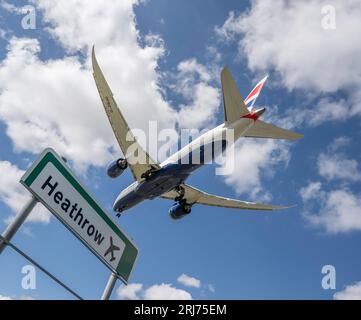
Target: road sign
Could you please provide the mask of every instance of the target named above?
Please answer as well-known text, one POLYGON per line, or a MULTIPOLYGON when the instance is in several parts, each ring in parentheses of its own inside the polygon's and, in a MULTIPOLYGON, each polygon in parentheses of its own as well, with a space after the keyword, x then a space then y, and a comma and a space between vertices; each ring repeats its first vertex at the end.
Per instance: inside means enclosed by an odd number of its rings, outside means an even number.
POLYGON ((77 179, 62 159, 58 156, 54 150, 46 148, 32 166, 28 169, 20 181, 37 199, 41 202, 112 271, 122 280, 127 284, 138 254, 138 250, 136 246, 114 222, 110 217, 98 204, 85 188, 77 179))

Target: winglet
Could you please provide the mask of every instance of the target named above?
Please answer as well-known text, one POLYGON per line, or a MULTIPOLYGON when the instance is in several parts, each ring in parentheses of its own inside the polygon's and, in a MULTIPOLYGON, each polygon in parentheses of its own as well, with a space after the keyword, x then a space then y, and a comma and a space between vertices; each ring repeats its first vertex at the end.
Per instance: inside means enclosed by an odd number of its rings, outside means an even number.
POLYGON ((93 70, 94 72, 94 67, 98 65, 96 58, 95 51, 95 45, 93 45, 92 48, 92 64, 93 70))

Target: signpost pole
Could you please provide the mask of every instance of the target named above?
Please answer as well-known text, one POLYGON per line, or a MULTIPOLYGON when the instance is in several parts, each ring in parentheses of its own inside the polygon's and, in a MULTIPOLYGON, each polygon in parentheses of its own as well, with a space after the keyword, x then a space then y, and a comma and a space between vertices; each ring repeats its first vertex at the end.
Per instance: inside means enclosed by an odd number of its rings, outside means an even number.
POLYGON ((112 273, 109 278, 106 286, 102 295, 101 300, 109 300, 110 297, 115 285, 117 278, 116 274, 114 273, 112 273))
POLYGON ((0 239, 0 255, 8 243, 21 226, 30 213, 38 202, 38 201, 33 195, 31 198, 8 226, 2 234, 3 239, 0 239))

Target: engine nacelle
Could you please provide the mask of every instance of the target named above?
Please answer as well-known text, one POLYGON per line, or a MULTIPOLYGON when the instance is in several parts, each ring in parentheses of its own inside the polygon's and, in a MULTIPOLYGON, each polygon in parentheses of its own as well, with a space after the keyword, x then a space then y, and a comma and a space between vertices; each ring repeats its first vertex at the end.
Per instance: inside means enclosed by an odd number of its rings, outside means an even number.
POLYGON ((116 178, 120 176, 127 167, 128 165, 126 159, 124 159, 120 158, 112 162, 108 165, 107 171, 107 175, 111 178, 116 178))
POLYGON ((177 220, 182 218, 187 215, 191 212, 191 205, 185 204, 174 204, 169 210, 169 214, 172 219, 177 220))

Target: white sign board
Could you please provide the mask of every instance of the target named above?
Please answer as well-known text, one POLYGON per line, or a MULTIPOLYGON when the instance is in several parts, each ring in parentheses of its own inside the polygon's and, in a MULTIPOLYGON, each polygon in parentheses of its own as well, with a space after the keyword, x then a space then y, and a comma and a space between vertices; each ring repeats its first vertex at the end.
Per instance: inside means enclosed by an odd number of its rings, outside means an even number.
POLYGON ((115 224, 107 213, 97 204, 95 200, 80 183, 61 158, 51 149, 46 149, 39 158, 27 171, 21 179, 21 183, 40 201, 104 263, 126 283, 129 278, 138 254, 138 249, 119 227, 115 224))

